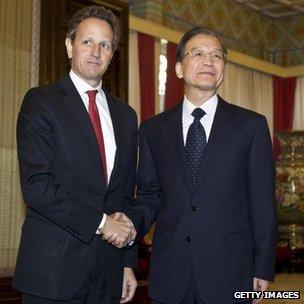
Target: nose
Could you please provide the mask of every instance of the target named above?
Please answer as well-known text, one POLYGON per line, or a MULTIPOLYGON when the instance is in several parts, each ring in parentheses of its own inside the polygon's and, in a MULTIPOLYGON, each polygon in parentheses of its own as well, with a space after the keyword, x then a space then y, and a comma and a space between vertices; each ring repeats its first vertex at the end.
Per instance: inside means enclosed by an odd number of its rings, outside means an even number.
POLYGON ((205 53, 203 57, 202 58, 202 63, 205 65, 213 65, 214 62, 213 61, 210 53, 205 53))
POLYGON ((94 43, 92 47, 92 55, 95 57, 99 57, 101 52, 100 46, 101 45, 97 44, 94 43))

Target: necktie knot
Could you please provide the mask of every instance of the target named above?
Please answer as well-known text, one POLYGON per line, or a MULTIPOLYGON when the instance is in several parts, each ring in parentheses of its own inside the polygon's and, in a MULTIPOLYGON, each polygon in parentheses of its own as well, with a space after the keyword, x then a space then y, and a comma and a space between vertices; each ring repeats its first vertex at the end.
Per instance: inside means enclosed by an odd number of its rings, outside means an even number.
POLYGON ((206 114, 205 111, 200 108, 197 108, 191 113, 192 117, 193 115, 195 120, 199 120, 206 114))
POLYGON ((87 93, 89 97, 89 101, 91 101, 91 100, 95 101, 96 95, 98 92, 98 90, 89 90, 85 92, 87 93))

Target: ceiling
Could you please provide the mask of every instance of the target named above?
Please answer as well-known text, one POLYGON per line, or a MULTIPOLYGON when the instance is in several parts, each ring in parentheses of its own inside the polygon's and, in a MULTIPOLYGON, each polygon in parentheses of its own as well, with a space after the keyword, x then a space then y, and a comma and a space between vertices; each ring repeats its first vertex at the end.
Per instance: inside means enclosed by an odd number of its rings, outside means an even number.
POLYGON ((249 8, 254 9, 265 15, 269 17, 275 18, 292 17, 290 16, 300 15, 300 14, 304 15, 304 0, 231 0, 238 3, 239 3, 248 7, 249 8))

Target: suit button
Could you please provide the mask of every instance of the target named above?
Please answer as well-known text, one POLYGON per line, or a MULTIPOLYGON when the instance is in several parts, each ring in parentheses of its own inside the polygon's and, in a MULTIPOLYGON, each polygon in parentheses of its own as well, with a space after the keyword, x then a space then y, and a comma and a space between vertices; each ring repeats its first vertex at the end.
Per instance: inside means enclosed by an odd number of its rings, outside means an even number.
POLYGON ((191 206, 191 211, 194 212, 198 209, 197 208, 196 206, 191 206))
POLYGON ((103 200, 104 201, 106 201, 108 199, 108 195, 104 195, 103 200))
POLYGON ((187 236, 186 238, 187 242, 191 242, 191 240, 192 240, 190 236, 187 236))

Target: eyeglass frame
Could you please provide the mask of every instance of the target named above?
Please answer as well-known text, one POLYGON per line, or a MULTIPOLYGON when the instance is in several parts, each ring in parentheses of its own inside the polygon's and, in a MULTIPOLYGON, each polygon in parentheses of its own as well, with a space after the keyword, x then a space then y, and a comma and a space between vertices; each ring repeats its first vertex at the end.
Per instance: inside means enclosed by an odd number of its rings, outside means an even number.
POLYGON ((220 52, 222 54, 223 58, 224 59, 221 59, 219 58, 220 61, 226 63, 227 59, 227 54, 222 50, 218 50, 220 49, 213 50, 209 52, 204 52, 202 49, 195 47, 188 51, 183 55, 182 60, 188 55, 189 55, 191 59, 194 59, 193 55, 191 54, 194 50, 198 50, 202 52, 203 54, 203 56, 200 56, 200 59, 205 58, 208 54, 213 62, 217 61, 210 55, 215 52, 220 52))

